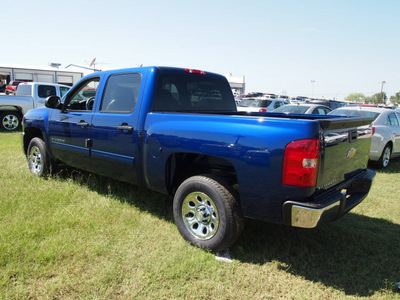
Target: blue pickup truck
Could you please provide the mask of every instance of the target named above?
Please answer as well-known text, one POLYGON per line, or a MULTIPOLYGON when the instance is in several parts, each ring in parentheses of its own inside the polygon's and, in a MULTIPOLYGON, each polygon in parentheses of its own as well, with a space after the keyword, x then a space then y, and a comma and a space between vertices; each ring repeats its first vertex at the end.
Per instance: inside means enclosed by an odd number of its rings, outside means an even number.
POLYGON ((46 99, 46 107, 31 110, 24 116, 23 146, 31 172, 38 176, 47 176, 56 165, 63 164, 138 185, 173 196, 173 215, 179 231, 186 240, 197 246, 217 252, 227 249, 235 242, 242 230, 244 217, 297 227, 312 228, 323 222, 337 219, 361 202, 368 195, 375 172, 367 169, 371 140, 371 119, 328 116, 238 112, 229 84, 224 76, 199 70, 162 67, 142 67, 94 73, 82 79, 61 99, 54 95, 46 99))

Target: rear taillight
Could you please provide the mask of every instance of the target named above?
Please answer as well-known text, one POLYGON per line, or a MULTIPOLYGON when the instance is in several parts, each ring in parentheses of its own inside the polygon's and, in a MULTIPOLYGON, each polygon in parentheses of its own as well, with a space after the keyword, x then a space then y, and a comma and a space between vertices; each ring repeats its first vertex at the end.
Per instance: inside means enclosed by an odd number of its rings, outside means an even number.
POLYGON ((207 73, 204 71, 193 69, 185 69, 186 72, 191 74, 195 74, 204 75, 207 73))
POLYGON ((374 125, 372 128, 372 135, 374 135, 376 130, 376 128, 374 125))
POLYGON ((263 108, 259 109, 259 112, 267 112, 267 110, 263 108))
POLYGON ((284 158, 282 178, 282 184, 285 185, 299 187, 311 187, 315 186, 317 177, 320 154, 320 141, 317 139, 305 139, 292 142, 286 146, 284 158))

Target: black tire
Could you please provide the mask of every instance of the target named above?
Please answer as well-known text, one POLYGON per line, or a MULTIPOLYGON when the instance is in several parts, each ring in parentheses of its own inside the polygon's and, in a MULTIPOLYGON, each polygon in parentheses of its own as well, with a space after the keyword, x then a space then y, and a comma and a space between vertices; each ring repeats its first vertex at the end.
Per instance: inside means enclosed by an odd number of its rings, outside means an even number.
POLYGON ((174 197, 173 206, 173 210, 175 222, 180 233, 185 239, 195 246, 213 251, 218 253, 229 248, 236 240, 240 236, 243 226, 243 215, 235 192, 229 185, 220 178, 208 175, 190 177, 180 185, 174 197))
POLYGON ((379 168, 386 168, 390 162, 391 154, 392 149, 390 144, 387 144, 382 152, 382 154, 378 161, 377 160, 376 167, 379 168))
POLYGON ((15 131, 20 129, 21 127, 21 121, 22 119, 20 113, 16 111, 5 111, 0 113, 0 130, 3 131, 15 131))
POLYGON ((35 175, 41 177, 45 177, 51 173, 52 167, 51 161, 46 149, 45 143, 41 138, 35 137, 29 143, 26 156, 28 161, 28 166, 31 172, 35 175))

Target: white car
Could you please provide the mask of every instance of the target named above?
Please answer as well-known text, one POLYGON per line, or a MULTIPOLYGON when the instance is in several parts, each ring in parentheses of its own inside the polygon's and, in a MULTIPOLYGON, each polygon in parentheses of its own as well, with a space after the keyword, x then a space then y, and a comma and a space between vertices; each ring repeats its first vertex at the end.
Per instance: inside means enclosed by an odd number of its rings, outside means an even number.
POLYGON ((289 104, 289 101, 286 101, 274 99, 268 99, 261 97, 259 98, 244 98, 239 104, 237 108, 238 111, 251 112, 271 112, 277 108, 286 104, 289 104))
POLYGON ((367 107, 358 106, 354 107, 345 107, 336 109, 328 114, 336 115, 366 117, 370 117, 374 118, 372 125, 372 141, 370 153, 370 160, 379 168, 385 168, 388 166, 390 159, 400 156, 400 112, 396 112, 395 110, 373 107, 367 107))

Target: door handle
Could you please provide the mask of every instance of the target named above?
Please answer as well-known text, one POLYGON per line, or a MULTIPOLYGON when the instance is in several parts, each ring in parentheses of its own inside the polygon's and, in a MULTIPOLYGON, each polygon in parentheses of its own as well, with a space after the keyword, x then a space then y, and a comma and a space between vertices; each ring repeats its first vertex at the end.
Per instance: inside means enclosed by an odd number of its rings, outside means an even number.
POLYGON ((83 120, 82 120, 76 124, 80 127, 88 127, 89 123, 88 123, 83 120))
POLYGON ((121 124, 123 125, 117 126, 117 129, 125 132, 131 132, 133 131, 133 127, 126 124, 121 124))

